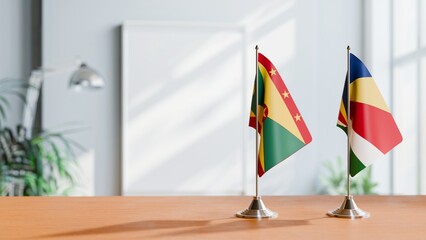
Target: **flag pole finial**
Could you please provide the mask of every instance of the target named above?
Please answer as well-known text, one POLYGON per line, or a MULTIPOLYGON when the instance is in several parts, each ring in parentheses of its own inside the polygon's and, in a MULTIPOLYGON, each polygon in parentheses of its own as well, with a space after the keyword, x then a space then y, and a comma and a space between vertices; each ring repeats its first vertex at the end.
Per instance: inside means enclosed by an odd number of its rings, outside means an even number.
POLYGON ((351 50, 351 49, 349 45, 347 47, 348 52, 349 51, 351 50))
POLYGON ((258 50, 259 48, 257 44, 255 47, 255 50, 258 50))

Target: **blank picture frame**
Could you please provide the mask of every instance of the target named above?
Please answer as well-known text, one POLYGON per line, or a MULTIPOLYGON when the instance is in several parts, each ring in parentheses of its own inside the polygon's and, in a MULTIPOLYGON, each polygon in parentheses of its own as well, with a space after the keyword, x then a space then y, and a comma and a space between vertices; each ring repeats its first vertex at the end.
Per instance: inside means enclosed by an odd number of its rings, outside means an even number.
POLYGON ((243 194, 245 181, 245 140, 244 131, 248 121, 248 105, 246 100, 250 98, 245 90, 249 82, 246 75, 246 44, 245 29, 239 26, 220 24, 198 23, 179 23, 126 21, 122 26, 122 85, 121 93, 122 191, 122 195, 236 195, 243 194))

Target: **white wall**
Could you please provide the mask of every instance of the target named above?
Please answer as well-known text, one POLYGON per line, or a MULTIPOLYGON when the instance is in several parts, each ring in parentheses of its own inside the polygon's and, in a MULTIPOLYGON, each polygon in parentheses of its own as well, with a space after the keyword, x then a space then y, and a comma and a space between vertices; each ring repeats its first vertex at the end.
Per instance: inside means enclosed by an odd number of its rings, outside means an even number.
MULTIPOLYGON (((26 80, 29 76, 31 69, 31 7, 30 1, 26 0, 0 0, 0 79, 7 78, 26 80)), ((10 98, 12 103, 11 108, 8 112, 8 117, 6 125, 14 128, 16 123, 20 123, 22 114, 22 103, 15 98, 10 98)))
POLYGON ((420 27, 424 28, 426 24, 421 24, 421 16, 425 16, 426 8, 417 8, 417 2, 426 6, 425 1, 397 1, 380 0, 367 2, 365 6, 369 25, 366 25, 366 53, 368 53, 368 63, 372 70, 372 74, 394 117, 403 137, 403 141, 384 159, 374 164, 373 171, 373 176, 378 183, 378 193, 383 194, 408 195, 419 194, 425 194, 426 178, 425 179, 426 166, 423 162, 424 156, 424 139, 426 135, 424 124, 425 110, 425 99, 422 93, 426 91, 426 85, 423 84, 425 78, 422 72, 426 72, 426 66, 421 67, 421 58, 425 59, 426 53, 424 45, 421 45, 422 33, 426 33, 420 27))
MULTIPOLYGON (((66 74, 44 82, 43 115, 44 127, 51 127, 66 122, 79 121, 88 126, 88 130, 76 134, 75 139, 92 151, 95 161, 94 170, 95 195, 114 195, 120 193, 120 83, 121 79, 120 58, 120 25, 126 20, 165 21, 194 21, 239 24, 247 27, 249 39, 249 46, 260 44, 262 52, 272 60, 284 78, 313 136, 313 142, 284 163, 268 172, 261 180, 261 194, 313 194, 318 181, 318 175, 322 161, 345 155, 345 135, 335 126, 346 67, 346 46, 350 44, 354 52, 362 57, 362 1, 316 0, 302 0, 264 1, 258 0, 242 1, 207 1, 185 0, 176 1, 98 0, 44 0, 43 5, 43 65, 57 67, 70 65, 78 55, 99 71, 106 78, 106 87, 100 92, 84 92, 77 94, 66 90, 68 80, 66 74)), ((251 63, 254 58, 254 52, 247 57, 251 63)), ((254 70, 250 69, 247 76, 253 76, 254 70)), ((251 184, 247 189, 254 189, 251 184)))

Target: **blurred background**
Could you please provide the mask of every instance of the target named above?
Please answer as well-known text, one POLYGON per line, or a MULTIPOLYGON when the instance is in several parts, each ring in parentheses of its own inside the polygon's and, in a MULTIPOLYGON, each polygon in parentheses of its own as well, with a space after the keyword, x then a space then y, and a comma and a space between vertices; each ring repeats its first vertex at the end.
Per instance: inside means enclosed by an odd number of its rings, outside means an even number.
POLYGON ((351 181, 356 194, 426 194, 425 136, 426 98, 423 94, 426 90, 426 0, 359 0, 349 1, 327 0, 253 0, 211 1, 179 0, 175 1, 115 0, 0 0, 0 80, 7 82, 0 86, 0 101, 9 103, 0 106, 6 116, 1 123, 3 139, 2 148, 2 195, 254 195, 255 162, 254 130, 247 126, 255 69, 255 44, 274 63, 290 91, 313 137, 311 143, 264 175, 260 180, 260 194, 268 195, 340 194, 344 192, 345 175, 346 136, 336 125, 346 70, 346 49, 347 45, 368 67, 391 110, 404 139, 394 150, 351 181), (103 78, 105 85, 100 89, 75 91, 69 88, 71 74, 76 58, 85 61, 103 78), (25 108, 37 104, 33 134, 29 136, 20 135, 16 127, 24 122, 25 108), (35 104, 30 92, 34 87, 25 85, 39 67, 51 69, 48 73, 43 70, 39 102, 35 104), (19 81, 24 84, 15 91, 7 87, 10 82, 19 81), (16 153, 9 157, 7 145, 16 153), (5 129, 11 129, 13 138, 7 135, 5 129), (16 92, 22 91, 24 102, 16 92), (51 140, 47 136, 60 138, 51 140))

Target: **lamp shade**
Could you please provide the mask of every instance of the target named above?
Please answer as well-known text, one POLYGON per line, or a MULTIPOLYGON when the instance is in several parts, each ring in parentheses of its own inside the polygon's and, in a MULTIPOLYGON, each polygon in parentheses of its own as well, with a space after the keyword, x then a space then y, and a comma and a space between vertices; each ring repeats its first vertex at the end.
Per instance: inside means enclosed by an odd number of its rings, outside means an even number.
POLYGON ((80 89, 81 88, 95 89, 99 89, 103 87, 104 85, 104 81, 102 77, 93 69, 88 66, 84 63, 82 63, 76 71, 71 76, 69 84, 70 88, 80 89))

